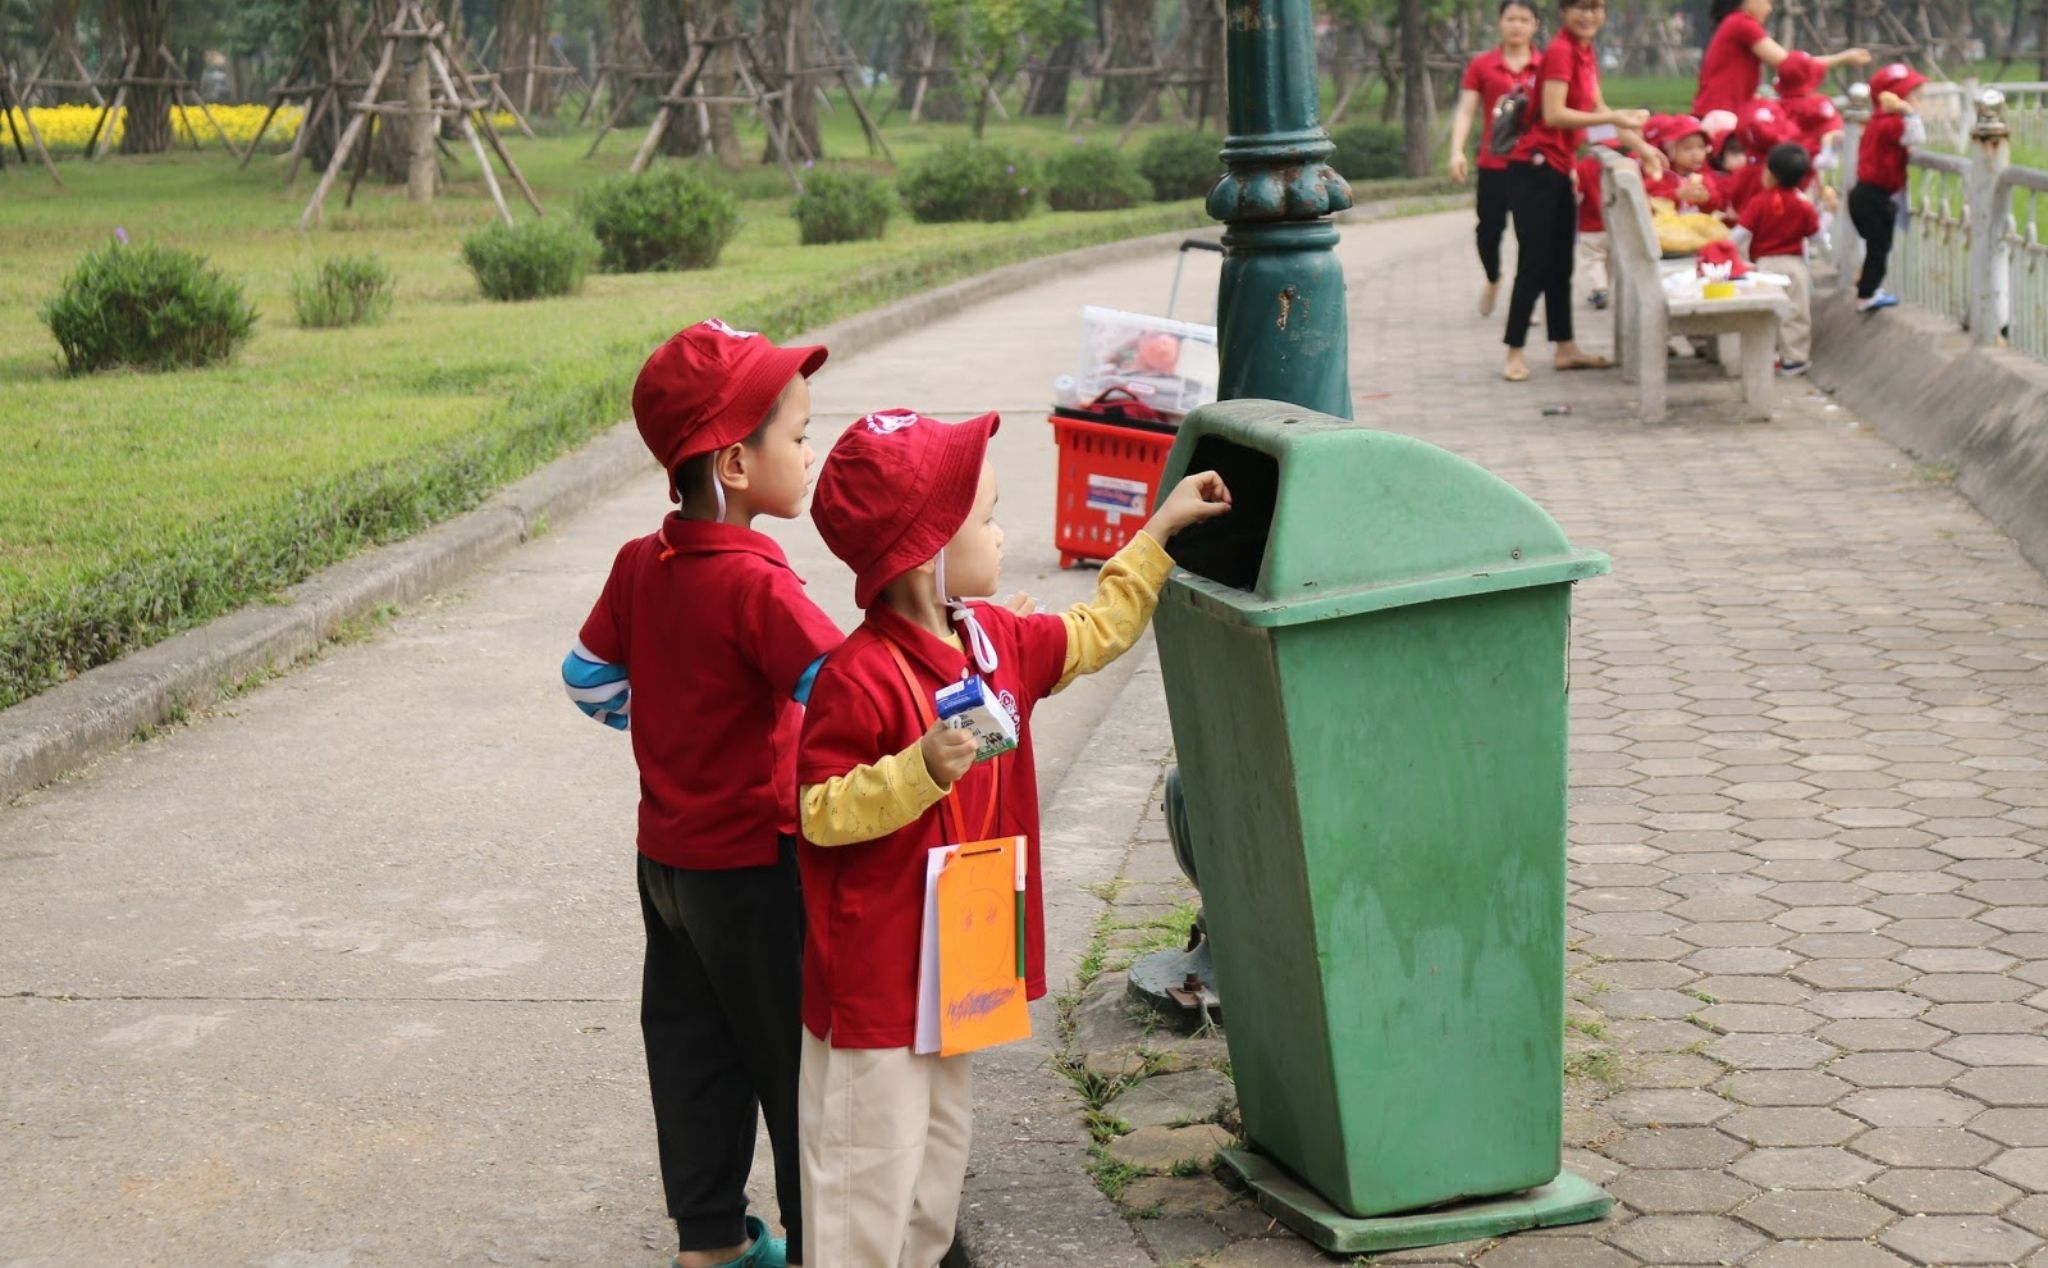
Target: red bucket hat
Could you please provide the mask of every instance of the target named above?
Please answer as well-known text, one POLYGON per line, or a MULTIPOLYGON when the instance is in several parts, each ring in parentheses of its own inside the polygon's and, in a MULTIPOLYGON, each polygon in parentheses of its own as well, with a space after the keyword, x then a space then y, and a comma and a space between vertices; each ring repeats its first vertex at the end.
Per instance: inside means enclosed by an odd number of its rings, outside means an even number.
POLYGON ((1827 69, 1818 59, 1803 51, 1789 51, 1777 70, 1775 85, 1781 98, 1808 94, 1820 85, 1826 77, 1827 69))
POLYGON ((812 517, 827 547, 856 573, 856 606, 867 609, 886 584, 938 555, 964 524, 971 511, 990 437, 1001 425, 994 412, 952 425, 906 409, 878 411, 854 422, 836 442, 821 467, 813 499, 812 517))
POLYGON ((1796 140, 1798 135, 1796 126, 1778 103, 1755 100, 1745 104, 1737 113, 1739 120, 1735 135, 1745 153, 1760 160, 1776 145, 1796 140))
POLYGON ((1699 135, 1707 139, 1711 145, 1712 137, 1699 119, 1687 114, 1661 115, 1652 119, 1645 138, 1667 153, 1680 141, 1692 135, 1699 135))
POLYGON ((1927 82, 1926 78, 1904 62, 1895 62, 1885 66, 1872 76, 1869 85, 1873 102, 1888 90, 1903 98, 1927 82))
POLYGON ((798 375, 809 377, 827 360, 828 350, 821 346, 781 348, 755 332, 737 330, 714 317, 680 331, 654 351, 641 370, 631 395, 634 418, 644 442, 665 471, 672 473, 683 461, 742 441, 762 425, 780 392, 798 375))

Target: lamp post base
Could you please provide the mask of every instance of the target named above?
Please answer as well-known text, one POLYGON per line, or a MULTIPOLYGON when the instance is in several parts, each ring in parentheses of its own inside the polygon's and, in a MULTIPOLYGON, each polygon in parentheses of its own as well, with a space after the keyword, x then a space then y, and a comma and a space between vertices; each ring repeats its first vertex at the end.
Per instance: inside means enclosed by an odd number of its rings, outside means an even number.
POLYGON ((1222 1151, 1220 1164, 1255 1193, 1261 1208, 1310 1241, 1328 1252, 1350 1254, 1381 1252, 1502 1236, 1519 1231, 1601 1220, 1615 1203, 1599 1185, 1563 1170, 1549 1184, 1522 1192, 1477 1199, 1424 1211, 1365 1218, 1347 1216, 1275 1162, 1246 1148, 1222 1151))

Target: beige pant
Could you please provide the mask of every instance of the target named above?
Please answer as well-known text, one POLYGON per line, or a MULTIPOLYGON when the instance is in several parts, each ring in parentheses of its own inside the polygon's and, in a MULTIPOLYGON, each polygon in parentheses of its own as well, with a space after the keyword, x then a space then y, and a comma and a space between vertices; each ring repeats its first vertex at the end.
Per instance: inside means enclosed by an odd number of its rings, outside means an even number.
POLYGON ((1608 261, 1609 253, 1609 241, 1607 232, 1583 232, 1578 235, 1578 250, 1579 262, 1587 278, 1587 283, 1589 291, 1605 291, 1610 289, 1608 261))
POLYGON ((1808 264, 1804 257, 1776 255, 1757 260, 1756 265, 1760 270, 1784 275, 1792 279, 1787 293, 1792 312, 1781 322, 1779 334, 1779 355, 1782 362, 1806 362, 1811 360, 1811 303, 1812 283, 1808 264))
POLYGON ((806 1268, 936 1268, 952 1243, 968 1158, 973 1105, 971 1058, 920 1056, 907 1049, 836 1049, 804 1030, 798 1108, 806 1268))

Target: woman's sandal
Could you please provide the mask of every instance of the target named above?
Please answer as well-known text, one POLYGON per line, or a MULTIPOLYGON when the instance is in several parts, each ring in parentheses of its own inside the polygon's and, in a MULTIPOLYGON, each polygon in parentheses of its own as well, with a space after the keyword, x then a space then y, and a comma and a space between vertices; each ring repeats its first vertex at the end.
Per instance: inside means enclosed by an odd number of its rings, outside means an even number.
POLYGON ((1560 372, 1611 369, 1614 364, 1609 358, 1594 355, 1587 355, 1568 361, 1558 361, 1553 368, 1560 372))
POLYGON ((1525 365, 1511 366, 1504 369, 1502 376, 1505 381, 1516 383, 1527 381, 1530 377, 1530 369, 1525 365))

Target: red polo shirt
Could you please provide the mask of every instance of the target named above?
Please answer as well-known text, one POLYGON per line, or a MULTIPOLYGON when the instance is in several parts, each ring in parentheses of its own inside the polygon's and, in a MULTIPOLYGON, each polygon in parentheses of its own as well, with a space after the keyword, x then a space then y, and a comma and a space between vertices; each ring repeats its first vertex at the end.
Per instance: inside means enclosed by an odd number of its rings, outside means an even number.
POLYGON ((1597 105, 1598 77, 1594 46, 1577 41, 1568 31, 1557 35, 1545 49, 1538 72, 1532 122, 1510 159, 1515 162, 1542 162, 1568 177, 1574 164, 1581 137, 1579 128, 1553 128, 1543 122, 1542 101, 1544 84, 1555 80, 1567 83, 1566 107, 1589 112, 1597 105))
POLYGON ((715 870, 774 865, 779 857, 778 836, 796 832, 795 756, 804 712, 791 697, 807 667, 842 641, 835 624, 809 599, 777 543, 757 531, 671 514, 658 533, 630 541, 619 551, 603 591, 579 634, 583 646, 600 659, 626 666, 632 691, 630 736, 640 776, 638 850, 658 862, 681 868, 715 870))
POLYGON ((1763 64, 1753 50, 1756 44, 1768 38, 1768 32, 1752 17, 1738 9, 1724 19, 1717 28, 1704 53, 1697 92, 1690 112, 1696 117, 1702 117, 1714 110, 1734 110, 1757 96, 1762 77, 1763 64))
POLYGON ((1476 56, 1468 62, 1460 88, 1480 94, 1481 104, 1479 119, 1481 132, 1476 164, 1480 170, 1506 170, 1509 157, 1493 153, 1488 142, 1495 109, 1499 100, 1517 87, 1528 87, 1533 99, 1538 62, 1533 52, 1519 71, 1509 67, 1501 50, 1496 48, 1476 56))
MULTIPOLYGON (((954 842, 942 807, 935 806, 917 821, 878 840, 838 847, 799 846, 807 918, 802 1019, 811 1033, 839 1048, 909 1048, 915 1041, 916 992, 928 850, 954 842)), ((968 672, 966 655, 878 603, 819 672, 810 697, 798 767, 799 785, 816 785, 911 746, 926 730, 884 638, 897 642, 927 698, 968 672)), ((979 834, 999 764, 1000 803, 989 835, 1027 837, 1027 995, 1034 1000, 1046 993, 1043 901, 1038 836, 1038 803, 1030 721, 1036 703, 1051 693, 1063 672, 1067 650, 1066 626, 1057 614, 1018 616, 999 606, 975 604, 975 610, 997 653, 998 667, 992 678, 1002 701, 1012 705, 1020 736, 1017 749, 972 769, 950 791, 970 834, 979 834)))
POLYGON ((1906 187, 1909 150, 1902 142, 1906 122, 1903 115, 1879 111, 1864 128, 1859 149, 1857 177, 1859 183, 1871 184, 1887 193, 1896 194, 1906 187))
POLYGON ((1765 190, 1749 201, 1742 212, 1739 223, 1752 234, 1749 252, 1751 260, 1760 261, 1768 256, 1806 257, 1806 241, 1820 231, 1819 212, 1806 197, 1796 191, 1773 187, 1765 190))
POLYGON ((1577 160, 1578 186, 1578 202, 1577 229, 1581 234, 1605 232, 1603 193, 1604 178, 1603 165, 1596 153, 1590 153, 1577 160))

